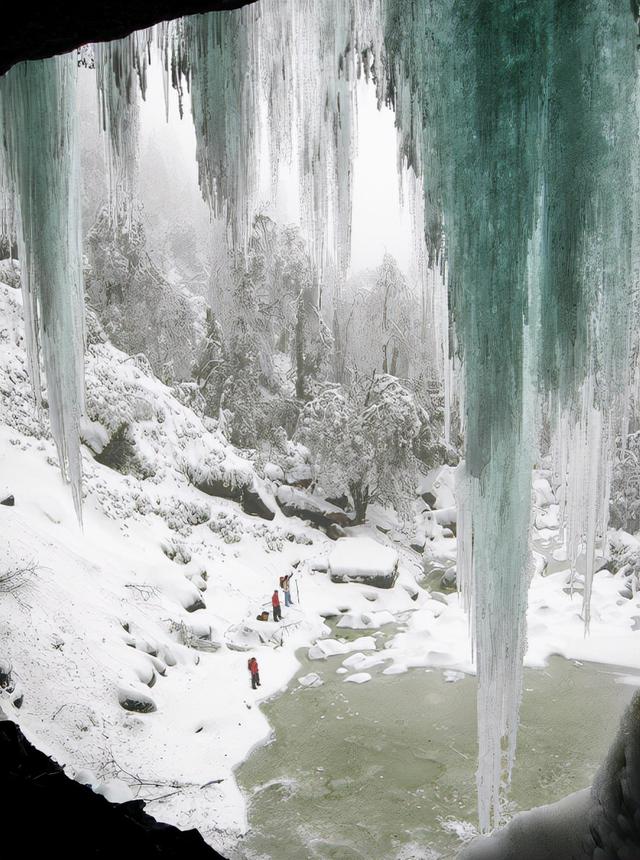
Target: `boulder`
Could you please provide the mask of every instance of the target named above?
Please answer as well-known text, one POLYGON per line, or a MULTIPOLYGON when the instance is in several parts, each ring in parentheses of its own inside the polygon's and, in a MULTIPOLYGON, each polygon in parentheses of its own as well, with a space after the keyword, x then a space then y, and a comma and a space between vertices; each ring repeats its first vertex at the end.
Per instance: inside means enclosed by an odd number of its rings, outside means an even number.
POLYGON ((137 690, 127 687, 123 687, 118 690, 118 699, 121 706, 126 710, 138 713, 151 713, 157 710, 156 704, 151 697, 137 690))
POLYGON ((195 483, 196 488, 205 494, 216 497, 228 499, 233 501, 242 502, 244 487, 232 481, 230 476, 228 480, 222 479, 215 479, 210 476, 204 480, 195 483))
POLYGON ((426 504, 427 504, 429 508, 433 510, 436 506, 437 502, 436 497, 431 491, 421 493, 421 497, 426 504))
POLYGON ((242 494, 241 505, 244 512, 250 515, 260 517, 269 521, 274 519, 275 513, 267 503, 266 499, 262 495, 257 487, 253 486, 245 488, 242 494))
POLYGON ((304 687, 309 688, 321 686, 323 682, 320 676, 316 673, 310 673, 304 676, 303 676, 298 679, 299 683, 304 687))
POLYGON ((347 536, 347 532, 339 524, 331 523, 326 529, 326 534, 330 539, 335 541, 339 539, 347 536))
POLYGON ((275 482, 280 483, 284 482, 285 478, 283 469, 279 466, 273 463, 266 463, 264 469, 264 475, 266 479, 275 482))
POLYGON ((343 528, 353 524, 352 518, 342 510, 320 498, 300 490, 287 486, 280 486, 277 492, 277 499, 283 513, 289 517, 297 516, 304 520, 307 520, 318 526, 328 529, 332 524, 343 528))
POLYGON ((345 511, 349 505, 349 500, 347 494, 342 494, 341 496, 328 498, 326 500, 328 503, 345 511))
POLYGON ((0 689, 4 689, 9 691, 13 690, 12 675, 12 665, 7 661, 0 661, 0 689))
POLYGON ((9 506, 14 506, 15 504, 15 499, 13 494, 10 494, 1 499, 0 500, 0 505, 9 506))
POLYGON ((330 577, 333 582, 360 582, 377 588, 392 588, 398 576, 398 563, 399 559, 397 550, 379 543, 370 537, 349 537, 337 541, 329 556, 328 569, 330 577))
POLYGON ((285 478, 286 483, 295 487, 306 488, 310 486, 313 480, 313 469, 310 463, 299 463, 286 470, 285 478))
POLYGON ((189 605, 185 606, 185 610, 190 613, 194 612, 201 609, 206 609, 206 605, 202 598, 203 597, 196 597, 189 605))

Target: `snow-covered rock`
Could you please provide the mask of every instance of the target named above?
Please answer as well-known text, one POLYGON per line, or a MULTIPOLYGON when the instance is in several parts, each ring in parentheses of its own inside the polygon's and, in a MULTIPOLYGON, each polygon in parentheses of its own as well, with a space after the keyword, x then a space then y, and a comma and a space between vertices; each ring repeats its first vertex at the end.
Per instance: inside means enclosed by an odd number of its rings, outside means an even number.
POLYGON ((309 521, 319 526, 327 528, 333 525, 344 527, 352 524, 352 518, 340 508, 327 502, 320 497, 314 496, 302 490, 287 486, 279 486, 277 492, 277 499, 284 514, 290 517, 296 516, 309 521))
POLYGON ((309 650, 308 655, 309 659, 325 659, 329 657, 349 653, 353 651, 364 650, 376 650, 376 643, 374 638, 370 636, 368 637, 361 637, 349 642, 340 642, 334 639, 319 639, 309 650))
POLYGON ((306 675, 299 678, 298 681, 302 686, 308 688, 321 686, 323 682, 320 676, 316 673, 310 673, 306 675))
POLYGON ((378 612, 369 612, 345 613, 340 619, 337 624, 337 628, 358 629, 377 629, 387 624, 394 623, 395 619, 392 613, 385 610, 378 612))
POLYGON ((365 683, 371 680, 372 677, 369 673, 363 672, 357 673, 347 676, 344 680, 345 683, 348 682, 359 684, 365 683))
POLYGON ((398 554, 395 549, 381 544, 369 537, 349 537, 337 541, 329 557, 328 569, 332 582, 359 582, 381 588, 391 588, 395 583, 398 573, 398 554))

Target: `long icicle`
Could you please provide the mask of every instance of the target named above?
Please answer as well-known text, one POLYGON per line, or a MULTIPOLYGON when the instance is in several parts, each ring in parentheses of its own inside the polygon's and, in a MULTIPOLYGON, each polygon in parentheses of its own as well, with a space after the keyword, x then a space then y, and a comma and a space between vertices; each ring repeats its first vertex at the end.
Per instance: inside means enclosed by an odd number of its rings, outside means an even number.
POLYGON ((81 492, 82 472, 79 437, 79 421, 84 409, 84 325, 77 132, 76 125, 76 59, 74 54, 27 62, 14 66, 0 81, 0 109, 3 155, 18 209, 17 227, 29 368, 37 404, 42 404, 40 353, 44 362, 49 417, 63 475, 71 484, 77 516, 81 522, 81 492))

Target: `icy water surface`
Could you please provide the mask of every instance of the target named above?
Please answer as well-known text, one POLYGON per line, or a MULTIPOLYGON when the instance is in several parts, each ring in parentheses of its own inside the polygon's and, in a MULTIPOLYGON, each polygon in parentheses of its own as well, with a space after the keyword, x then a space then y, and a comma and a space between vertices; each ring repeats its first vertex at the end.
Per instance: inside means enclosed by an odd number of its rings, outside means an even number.
MULTIPOLYGON (((258 750, 236 771, 248 800, 250 831, 239 847, 237 857, 267 860, 416 860, 455 857, 462 844, 454 829, 475 822, 476 713, 474 677, 447 684, 442 671, 412 670, 404 675, 382 676, 383 665, 369 670, 373 680, 361 685, 345 683, 345 675, 335 673, 344 657, 309 662, 304 656, 298 677, 317 671, 325 683, 317 688, 302 688, 295 679, 284 694, 263 705, 275 733, 271 742, 258 750)), ((612 739, 620 716, 633 693, 633 687, 618 682, 615 668, 589 664, 579 665, 554 657, 546 670, 526 670, 517 763, 510 795, 511 811, 551 802, 589 784, 612 739)))

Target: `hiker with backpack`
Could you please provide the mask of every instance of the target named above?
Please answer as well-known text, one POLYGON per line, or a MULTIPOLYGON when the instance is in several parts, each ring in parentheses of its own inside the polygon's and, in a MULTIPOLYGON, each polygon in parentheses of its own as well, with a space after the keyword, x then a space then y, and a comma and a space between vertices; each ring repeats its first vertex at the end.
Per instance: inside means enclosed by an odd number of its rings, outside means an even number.
POLYGON ((285 606, 290 607, 293 603, 290 592, 290 581, 292 575, 288 574, 280 578, 280 586, 282 589, 284 594, 285 606))
POLYGON ((252 689, 256 689, 257 687, 261 686, 259 674, 259 669, 257 661, 255 657, 251 657, 248 661, 248 669, 251 674, 251 679, 252 689))
POLYGON ((280 602, 277 588, 273 593, 271 601, 273 609, 273 615, 274 621, 281 621, 282 617, 280 602))

